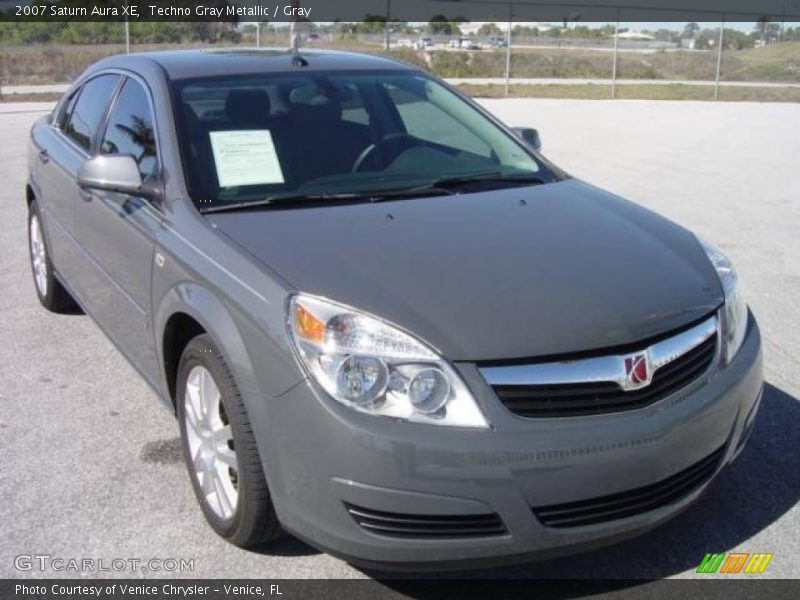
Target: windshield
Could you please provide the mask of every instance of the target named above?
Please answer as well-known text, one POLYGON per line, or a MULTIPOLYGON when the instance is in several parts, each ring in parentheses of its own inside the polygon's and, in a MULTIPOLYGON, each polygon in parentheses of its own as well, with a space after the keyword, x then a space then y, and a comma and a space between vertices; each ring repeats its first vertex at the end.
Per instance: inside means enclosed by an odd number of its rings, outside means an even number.
POLYGON ((181 130, 180 143, 191 194, 199 208, 208 209, 278 198, 415 191, 445 179, 482 178, 484 185, 521 185, 535 177, 541 184, 556 180, 556 174, 519 141, 454 92, 418 72, 361 72, 351 73, 271 74, 207 78, 175 82, 177 122, 181 130))

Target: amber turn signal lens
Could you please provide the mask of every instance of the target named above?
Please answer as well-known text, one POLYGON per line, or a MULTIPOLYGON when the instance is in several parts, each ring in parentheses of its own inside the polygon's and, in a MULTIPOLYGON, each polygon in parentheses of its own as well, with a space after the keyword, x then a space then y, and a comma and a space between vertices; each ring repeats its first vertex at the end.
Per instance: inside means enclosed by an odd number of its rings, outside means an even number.
POLYGON ((296 332, 301 338, 315 342, 322 342, 324 337, 325 324, 316 317, 298 302, 296 302, 294 307, 295 311, 295 326, 296 332))

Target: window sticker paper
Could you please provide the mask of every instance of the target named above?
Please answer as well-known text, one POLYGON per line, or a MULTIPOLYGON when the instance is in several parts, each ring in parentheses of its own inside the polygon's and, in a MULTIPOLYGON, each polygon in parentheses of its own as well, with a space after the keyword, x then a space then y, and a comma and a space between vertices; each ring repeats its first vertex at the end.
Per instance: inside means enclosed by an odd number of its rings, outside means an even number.
POLYGON ((234 131, 218 131, 210 132, 211 143, 219 182, 221 188, 284 183, 284 178, 274 145, 270 130, 236 130, 234 131))

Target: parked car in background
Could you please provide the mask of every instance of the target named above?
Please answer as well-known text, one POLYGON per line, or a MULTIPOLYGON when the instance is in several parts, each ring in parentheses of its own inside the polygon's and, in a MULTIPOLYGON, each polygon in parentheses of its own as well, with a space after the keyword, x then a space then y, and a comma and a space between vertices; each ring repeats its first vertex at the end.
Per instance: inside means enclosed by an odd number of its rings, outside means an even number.
POLYGON ((482 48, 481 44, 472 38, 462 38, 460 41, 460 48, 468 50, 481 50, 482 48))
POLYGON ((419 68, 384 57, 306 49, 299 52, 239 49, 153 52, 105 58, 90 67, 30 133, 26 194, 31 269, 38 300, 52 312, 80 308, 92 318, 177 418, 189 478, 206 521, 221 537, 245 548, 275 540, 283 530, 357 564, 397 569, 436 569, 508 562, 574 552, 639 534, 685 510, 737 456, 750 436, 762 393, 761 338, 732 264, 718 248, 653 212, 568 175, 540 154, 538 133, 529 128, 512 131, 473 101, 419 68))
POLYGON ((449 47, 453 48, 469 50, 480 50, 481 48, 480 44, 473 39, 468 37, 460 37, 462 38, 453 39, 449 41, 449 47))

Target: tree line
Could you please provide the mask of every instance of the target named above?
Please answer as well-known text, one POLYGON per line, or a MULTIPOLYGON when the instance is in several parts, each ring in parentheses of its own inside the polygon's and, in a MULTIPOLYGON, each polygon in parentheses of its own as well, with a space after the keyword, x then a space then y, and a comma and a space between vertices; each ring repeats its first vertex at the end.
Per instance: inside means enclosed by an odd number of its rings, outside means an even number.
MULTIPOLYGON (((122 22, 56 22, 38 21, 12 22, 0 20, 0 43, 11 44, 59 43, 64 44, 94 44, 119 43, 124 41, 124 31, 122 22)), ((238 43, 254 33, 255 25, 220 22, 140 22, 130 22, 130 38, 135 43, 238 43)), ((366 15, 363 21, 322 24, 307 23, 306 28, 313 32, 326 33, 343 40, 362 34, 381 34, 387 29, 394 34, 456 36, 463 35, 461 26, 469 21, 463 18, 435 14, 421 30, 405 22, 389 20, 380 15, 366 15)), ((725 49, 742 49, 781 41, 800 40, 800 26, 787 27, 762 19, 755 23, 752 31, 747 32, 725 27, 723 38, 725 49)), ((597 39, 608 38, 614 34, 614 26, 609 24, 593 27, 583 24, 564 24, 539 28, 518 24, 511 29, 514 37, 544 37, 556 39, 597 39)), ((686 42, 696 49, 710 49, 715 47, 719 36, 719 28, 703 28, 697 23, 688 23, 682 31, 665 28, 641 31, 657 40, 679 44, 686 42)), ((474 35, 481 37, 498 37, 506 34, 496 23, 484 23, 474 35)), ((262 33, 278 31, 272 24, 262 23, 262 33)))

